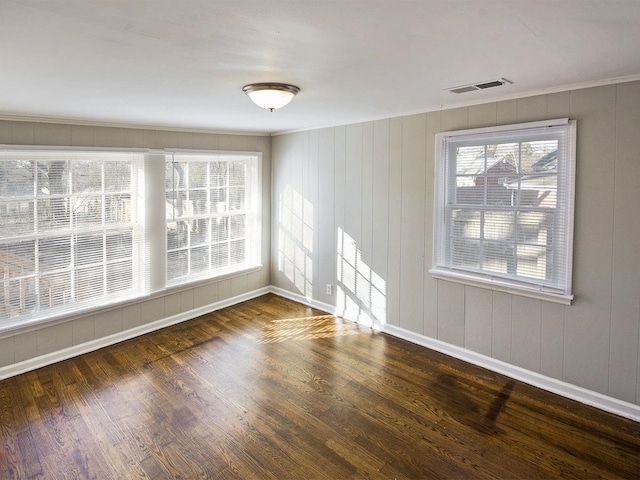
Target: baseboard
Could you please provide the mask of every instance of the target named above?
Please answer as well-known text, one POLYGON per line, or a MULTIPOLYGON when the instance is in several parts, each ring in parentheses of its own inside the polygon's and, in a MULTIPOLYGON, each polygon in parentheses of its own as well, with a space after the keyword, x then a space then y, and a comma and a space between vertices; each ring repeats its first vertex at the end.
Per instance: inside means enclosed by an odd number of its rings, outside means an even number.
POLYGON ((91 341, 77 345, 0 368, 0 380, 24 373, 74 357, 142 335, 204 315, 260 296, 270 292, 270 287, 264 287, 259 289, 226 299, 201 307, 165 318, 91 341))
POLYGON ((620 400, 534 372, 492 358, 481 354, 394 326, 386 325, 383 332, 408 341, 462 360, 562 396, 635 421, 640 422, 640 406, 620 400))
MULTIPOLYGON (((579 402, 635 421, 640 422, 640 406, 602 394, 509 364, 463 348, 392 325, 386 325, 380 330, 388 334, 445 354, 515 379, 542 389, 579 402)), ((270 287, 271 292, 309 306, 336 314, 336 307, 313 300, 277 287, 270 287)))
POLYGON ((272 286, 268 288, 270 292, 282 297, 289 299, 308 306, 328 313, 332 315, 336 315, 336 307, 332 305, 317 301, 299 294, 294 293, 279 287, 272 286))
MULTIPOLYGON (((611 413, 640 422, 640 406, 611 397, 494 359, 396 326, 386 325, 381 331, 391 335, 507 376, 523 382, 611 413)), ((0 368, 0 380, 14 376, 46 366, 176 324, 258 297, 267 293, 272 293, 333 315, 336 310, 335 306, 311 299, 275 286, 269 286, 223 300, 115 334, 0 368)))

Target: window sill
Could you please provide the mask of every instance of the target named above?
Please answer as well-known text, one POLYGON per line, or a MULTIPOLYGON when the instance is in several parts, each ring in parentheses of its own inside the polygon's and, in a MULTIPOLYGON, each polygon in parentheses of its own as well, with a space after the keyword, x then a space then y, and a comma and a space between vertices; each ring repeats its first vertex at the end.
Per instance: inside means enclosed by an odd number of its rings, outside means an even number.
POLYGON ((536 299, 567 305, 571 305, 574 296, 570 294, 563 294, 515 284, 500 280, 485 280, 479 277, 463 273, 433 268, 428 271, 434 278, 438 279, 487 289, 500 292, 523 296, 536 299))
POLYGON ((106 301, 95 303, 89 306, 85 306, 72 312, 49 312, 16 322, 0 323, 0 339, 21 334, 67 322, 78 320, 85 317, 125 307, 186 290, 192 289, 205 284, 217 282, 259 271, 263 268, 261 264, 223 273, 213 277, 196 278, 178 285, 169 285, 164 289, 149 293, 145 293, 124 297, 119 301, 110 303, 106 301))
POLYGON ((152 295, 172 293, 183 290, 191 289, 200 285, 217 282, 232 278, 257 272, 262 270, 263 266, 260 262, 260 264, 248 266, 243 266, 237 269, 231 269, 221 272, 214 276, 192 276, 188 281, 180 282, 167 282, 166 288, 158 291, 152 292, 152 295))

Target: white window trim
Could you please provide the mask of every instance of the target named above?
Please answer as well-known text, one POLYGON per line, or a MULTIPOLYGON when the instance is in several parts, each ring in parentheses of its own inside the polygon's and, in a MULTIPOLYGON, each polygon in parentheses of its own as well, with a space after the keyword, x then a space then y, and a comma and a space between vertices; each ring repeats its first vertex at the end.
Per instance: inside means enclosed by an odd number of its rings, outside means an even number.
MULTIPOLYGON (((18 322, 8 322, 0 325, 0 339, 21 332, 31 331, 39 328, 43 325, 53 325, 84 317, 99 311, 106 311, 138 303, 157 296, 192 288, 199 285, 227 279, 259 271, 264 267, 262 261, 262 219, 263 211, 262 198, 263 152, 258 151, 169 149, 90 147, 0 144, 0 151, 5 152, 35 151, 80 152, 109 152, 141 154, 145 156, 144 177, 140 177, 138 181, 164 184, 165 175, 164 160, 166 156, 178 153, 213 155, 253 156, 257 157, 257 169, 254 195, 257 202, 255 232, 257 244, 251 264, 208 276, 193 276, 181 283, 171 283, 166 281, 164 261, 158 261, 158 257, 146 252, 140 252, 136 260, 149 262, 152 268, 148 278, 141 279, 145 284, 140 292, 129 295, 122 295, 121 299, 115 302, 101 301, 81 305, 76 309, 64 312, 46 311, 23 317, 18 322), (151 263, 150 258, 155 258, 151 263)), ((162 252, 166 257, 166 223, 164 210, 145 208, 142 221, 146 234, 157 238, 150 247, 156 254, 162 252)), ((145 205, 164 204, 165 196, 164 188, 154 188, 151 196, 145 186, 138 184, 138 194, 145 205)))
MULTIPOLYGON (((252 251, 247 262, 217 270, 213 273, 209 271, 172 280, 168 279, 168 272, 165 267, 164 284, 166 289, 171 290, 194 283, 236 276, 240 273, 254 271, 262 266, 262 185, 263 153, 258 151, 236 151, 166 148, 161 152, 165 157, 183 154, 193 156, 231 156, 241 157, 252 156, 256 157, 255 185, 251 193, 252 200, 258 206, 252 214, 253 219, 250 223, 251 230, 255 231, 256 242, 252 247, 252 251)), ((166 254, 168 250, 165 232, 164 237, 165 242, 164 249, 166 263, 166 254)), ((163 228, 166 228, 166 221, 163 216, 163 228)), ((247 234, 248 238, 252 234, 247 234)))
POLYGON ((432 268, 428 271, 434 278, 527 297, 563 304, 570 305, 574 297, 572 290, 573 235, 574 231, 576 150, 576 121, 565 118, 558 119, 510 125, 444 132, 436 134, 435 178, 434 224, 433 235, 432 268), (567 280, 565 292, 534 285, 524 282, 493 276, 489 274, 463 272, 443 265, 437 265, 439 238, 442 234, 444 218, 444 206, 446 186, 440 184, 439 179, 448 177, 442 172, 447 166, 444 157, 446 145, 445 138, 488 133, 513 131, 544 127, 558 126, 569 125, 568 132, 567 145, 569 149, 569 162, 567 176, 569 185, 566 191, 566 203, 565 220, 567 224, 567 241, 565 246, 567 262, 567 280))

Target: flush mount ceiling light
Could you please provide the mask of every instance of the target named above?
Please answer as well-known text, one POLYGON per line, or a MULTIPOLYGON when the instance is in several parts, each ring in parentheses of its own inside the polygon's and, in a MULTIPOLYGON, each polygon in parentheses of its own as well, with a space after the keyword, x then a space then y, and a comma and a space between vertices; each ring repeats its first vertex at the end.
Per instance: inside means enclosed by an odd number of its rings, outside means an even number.
POLYGON ((244 86, 243 90, 255 104, 272 112, 276 109, 286 106, 300 90, 298 87, 289 84, 273 83, 257 83, 244 86))

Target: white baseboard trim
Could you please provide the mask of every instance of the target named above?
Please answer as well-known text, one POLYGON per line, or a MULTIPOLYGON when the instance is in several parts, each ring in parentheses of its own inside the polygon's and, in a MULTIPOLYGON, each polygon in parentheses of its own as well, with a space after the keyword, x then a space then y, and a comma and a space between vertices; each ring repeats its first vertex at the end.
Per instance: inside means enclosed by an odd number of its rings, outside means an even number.
POLYGON ((640 422, 640 406, 549 377, 486 356, 478 353, 391 325, 387 325, 382 329, 385 333, 431 349, 504 375, 564 397, 572 399, 582 403, 635 421, 640 422))
POLYGON ((0 368, 0 380, 24 373, 74 357, 148 333, 198 317, 260 296, 271 292, 270 287, 265 287, 226 299, 165 318, 91 341, 77 345, 0 368))
MULTIPOLYGON (((635 421, 640 422, 640 406, 627 402, 534 372, 501 361, 457 346, 398 327, 390 325, 385 325, 380 330, 385 333, 425 347, 467 362, 507 376, 542 389, 579 402, 635 421)), ((313 300, 277 287, 271 286, 271 292, 314 308, 337 314, 336 307, 313 300)))
MULTIPOLYGON (((491 358, 484 355, 391 325, 386 325, 381 331, 391 335, 496 372, 537 387, 623 417, 640 422, 640 406, 617 399, 491 358)), ((173 325, 270 293, 283 297, 334 315, 337 311, 335 306, 314 300, 278 287, 268 286, 236 296, 118 333, 0 368, 0 380, 21 374, 77 356, 173 325)))
POLYGON ((336 307, 332 305, 309 298, 299 294, 294 293, 279 287, 269 286, 270 292, 282 297, 289 299, 316 309, 324 311, 332 315, 336 315, 336 307))

